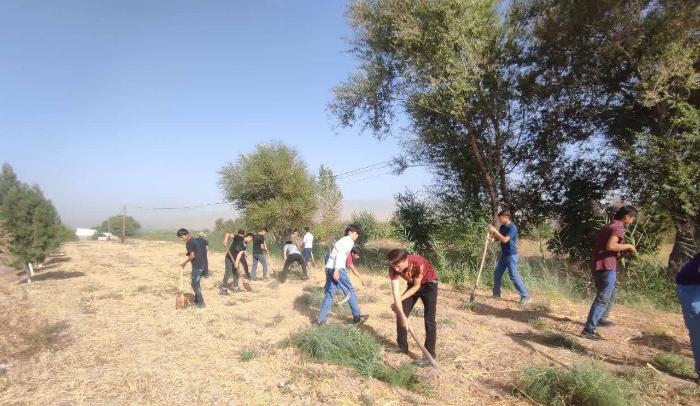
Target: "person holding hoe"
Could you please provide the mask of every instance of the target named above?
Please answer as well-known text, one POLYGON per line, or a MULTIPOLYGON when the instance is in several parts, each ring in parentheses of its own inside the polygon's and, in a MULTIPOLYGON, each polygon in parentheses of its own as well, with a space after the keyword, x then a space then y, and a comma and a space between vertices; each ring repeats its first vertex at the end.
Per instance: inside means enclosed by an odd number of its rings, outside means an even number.
MULTIPOLYGON (((350 270, 359 280, 362 286, 367 286, 362 276, 359 272, 354 265, 354 261, 357 261, 360 257, 360 253, 361 251, 359 247, 353 247, 350 253, 347 258, 346 263, 346 269, 350 269, 350 270)), ((345 296, 343 299, 337 302, 338 306, 342 305, 346 303, 350 300, 350 287, 346 286, 341 283, 340 288, 345 296)))
POLYGON ((488 229, 495 239, 500 240, 501 252, 494 274, 493 298, 501 298, 501 287, 502 279, 506 269, 512 282, 520 296, 519 306, 525 305, 531 301, 528 291, 518 271, 518 254, 517 249, 518 229, 511 221, 511 214, 510 210, 502 210, 497 216, 501 225, 497 230, 493 225, 489 225, 488 229))
POLYGON ((267 265, 266 253, 268 249, 265 243, 265 237, 268 232, 267 228, 262 227, 257 234, 254 234, 253 241, 253 260, 251 272, 251 280, 256 281, 257 279, 257 268, 258 262, 262 263, 263 271, 263 280, 267 280, 268 264, 267 265))
POLYGON ((292 240, 288 240, 285 244, 283 248, 283 256, 285 261, 283 267, 282 273, 278 276, 278 280, 283 283, 286 282, 288 272, 293 263, 297 263, 301 266, 303 273, 303 280, 309 280, 306 264, 298 247, 292 240))
MULTIPOLYGON (((239 292, 242 290, 240 286, 242 277, 241 270, 242 261, 245 260, 246 243, 250 243, 253 239, 253 233, 249 233, 242 239, 238 239, 234 236, 233 240, 226 253, 225 260, 225 272, 222 284, 219 289, 219 294, 224 295, 228 295, 227 285, 229 277, 233 277, 234 292, 239 292)), ((226 233, 223 241, 224 247, 228 247, 228 240, 231 235, 230 233, 226 233)))
POLYGON ((624 241, 626 228, 635 221, 637 214, 636 208, 632 206, 623 206, 616 211, 613 221, 602 228, 597 234, 594 241, 591 267, 594 283, 597 290, 597 294, 592 305, 584 328, 581 334, 582 337, 594 340, 603 340, 603 338, 597 331, 597 326, 604 326, 612 324, 607 319, 615 301, 615 295, 617 274, 618 258, 622 253, 636 253, 636 247, 632 244, 625 244, 624 241))
POLYGON ((200 282, 204 271, 204 258, 206 258, 206 250, 203 244, 197 243, 191 236, 187 229, 182 228, 177 231, 177 237, 186 244, 186 259, 180 265, 183 269, 189 261, 192 265, 191 284, 195 297, 195 303, 198 308, 203 308, 206 306, 202 295, 200 282))
POLYGON ((315 323, 317 325, 321 325, 325 324, 333 302, 336 291, 342 286, 347 288, 350 296, 349 303, 353 316, 353 324, 362 324, 370 317, 362 314, 358 305, 356 293, 348 276, 346 268, 346 262, 355 242, 359 236, 359 228, 354 225, 348 225, 345 230, 345 236, 335 243, 326 263, 326 280, 324 290, 324 297, 319 314, 315 323))
MULTIPOLYGON (((438 292, 438 276, 430 262, 424 257, 417 255, 410 255, 405 249, 392 249, 387 255, 393 300, 391 307, 397 317, 397 347, 389 349, 390 352, 408 353, 408 343, 407 339, 408 317, 416 303, 420 299, 424 307, 425 340, 424 347, 434 360, 436 356, 436 311, 438 292), (400 278, 407 282, 407 289, 401 294, 400 278)), ((420 366, 430 366, 430 360, 425 357, 415 361, 420 366)))

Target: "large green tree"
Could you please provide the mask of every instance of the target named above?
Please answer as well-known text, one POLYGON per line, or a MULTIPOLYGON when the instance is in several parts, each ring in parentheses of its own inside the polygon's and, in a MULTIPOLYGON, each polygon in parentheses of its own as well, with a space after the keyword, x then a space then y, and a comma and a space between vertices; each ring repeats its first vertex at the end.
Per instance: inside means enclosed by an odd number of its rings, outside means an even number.
POLYGON ((115 236, 120 238, 124 235, 129 237, 134 236, 139 232, 141 225, 131 216, 124 216, 120 214, 111 216, 99 225, 95 227, 98 233, 110 232, 115 236), (123 233, 124 229, 126 233, 123 233))
POLYGON ((397 113, 406 113, 411 125, 407 134, 409 151, 403 158, 432 166, 460 191, 460 196, 479 213, 482 202, 486 202, 492 215, 502 206, 510 203, 510 175, 519 165, 521 144, 527 144, 527 133, 519 131, 529 106, 518 102, 517 88, 508 66, 514 38, 497 9, 497 1, 449 0, 434 1, 394 0, 356 0, 349 5, 350 23, 355 33, 354 52, 361 61, 359 69, 344 83, 336 87, 330 108, 341 124, 347 126, 359 124, 381 138, 390 133, 397 113))
POLYGON ((621 187, 618 191, 639 202, 649 212, 671 224, 676 231, 676 239, 668 267, 674 271, 690 252, 697 250, 700 232, 700 37, 697 30, 700 25, 700 3, 683 0, 523 0, 515 1, 510 17, 521 34, 520 82, 528 102, 538 106, 538 114, 530 118, 529 128, 545 141, 535 154, 543 164, 540 173, 544 177, 552 157, 547 151, 557 151, 556 147, 547 147, 547 136, 564 130, 573 137, 593 143, 597 148, 586 155, 603 165, 614 165, 621 187))
POLYGON ((301 224, 310 224, 317 209, 314 179, 309 173, 305 164, 295 150, 281 143, 257 145, 252 153, 239 156, 236 162, 225 165, 220 171, 220 186, 225 196, 237 209, 241 210, 246 224, 250 224, 256 227, 266 227, 282 236, 301 224))
POLYGON ((10 238, 10 252, 14 257, 18 266, 31 262, 35 263, 40 262, 66 238, 67 231, 50 200, 46 199, 38 186, 30 186, 17 180, 17 176, 9 165, 5 163, 0 180, 0 219, 10 238))

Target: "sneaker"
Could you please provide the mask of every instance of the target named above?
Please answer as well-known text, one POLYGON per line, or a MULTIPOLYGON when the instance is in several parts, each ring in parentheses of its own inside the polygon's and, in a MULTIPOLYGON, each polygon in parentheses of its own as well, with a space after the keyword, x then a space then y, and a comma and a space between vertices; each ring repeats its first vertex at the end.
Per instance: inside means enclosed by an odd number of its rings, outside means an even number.
POLYGON ((196 306, 197 308, 202 309, 206 307, 206 304, 202 302, 203 303, 198 303, 196 306))
POLYGON ((491 297, 491 299, 501 299, 501 295, 499 295, 493 294, 491 297))
POLYGON ((359 315, 361 316, 354 317, 353 320, 353 324, 360 325, 365 323, 369 317, 368 315, 359 315))
POLYGON ((231 290, 235 293, 239 293, 243 291, 241 288, 237 287, 236 287, 231 290))
POLYGON ((607 320, 598 320, 600 321, 596 324, 600 327, 606 327, 614 325, 614 322, 607 320))
POLYGON ((326 321, 323 321, 315 320, 313 323, 314 326, 318 327, 326 325, 326 321))
POLYGON ((271 278, 268 277, 263 277, 263 281, 267 281, 271 278))
POLYGON ((219 290, 219 294, 222 295, 229 295, 228 290, 225 288, 220 288, 219 290))
POLYGON ((394 346, 387 348, 384 350, 388 353, 396 353, 407 354, 408 352, 408 350, 402 348, 397 346, 394 346))
POLYGON ((529 297, 521 297, 521 298, 518 304, 519 306, 523 306, 532 302, 532 299, 529 297))
POLYGON ((596 332, 592 332, 585 329, 581 332, 580 336, 587 339, 599 341, 605 340, 600 334, 596 332))
POLYGON ((336 304, 339 306, 340 306, 348 302, 350 298, 350 295, 346 295, 343 299, 339 300, 336 304))

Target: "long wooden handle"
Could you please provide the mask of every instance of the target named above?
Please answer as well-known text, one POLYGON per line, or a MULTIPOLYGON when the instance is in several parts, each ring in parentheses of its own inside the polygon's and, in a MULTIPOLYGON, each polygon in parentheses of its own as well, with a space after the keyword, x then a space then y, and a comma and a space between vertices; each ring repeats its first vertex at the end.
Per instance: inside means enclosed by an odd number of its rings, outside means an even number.
POLYGON ((424 357, 428 359, 431 365, 435 368, 439 368, 439 366, 435 360, 432 356, 427 350, 424 346, 419 340, 417 336, 409 325, 407 323, 407 329, 410 334, 423 353, 424 357))
POLYGON ((180 293, 183 293, 184 291, 183 286, 184 272, 184 268, 182 267, 180 267, 181 274, 180 276, 179 287, 180 293))
POLYGON ((489 233, 487 230, 486 235, 485 242, 480 265, 477 275, 477 276, 470 299, 472 301, 474 300, 475 294, 476 289, 479 283, 481 274, 483 270, 489 242, 489 233))

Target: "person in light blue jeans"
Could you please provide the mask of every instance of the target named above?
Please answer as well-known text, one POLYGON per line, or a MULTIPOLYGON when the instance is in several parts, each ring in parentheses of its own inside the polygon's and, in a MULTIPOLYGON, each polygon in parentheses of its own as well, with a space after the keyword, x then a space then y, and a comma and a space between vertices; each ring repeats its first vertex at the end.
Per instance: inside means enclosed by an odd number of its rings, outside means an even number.
POLYGON ((324 287, 325 296, 318 317, 319 322, 325 322, 327 319, 337 290, 340 289, 345 292, 349 298, 348 302, 353 316, 353 320, 360 320, 361 312, 357 300, 356 292, 349 279, 347 270, 343 269, 340 270, 340 277, 337 282, 333 278, 334 269, 328 268, 326 270, 326 283, 324 287))
POLYGON ((694 357, 695 369, 697 376, 696 381, 700 384, 700 252, 680 270, 676 276, 676 290, 681 306, 685 324, 689 332, 690 343, 692 352, 694 357))
POLYGON ((509 210, 503 210, 498 214, 498 218, 501 225, 497 230, 493 225, 489 225, 489 230, 495 239, 499 240, 501 247, 501 254, 494 275, 493 298, 501 298, 501 285, 503 276, 507 268, 510 278, 520 296, 520 306, 530 302, 529 294, 521 277, 518 272, 518 254, 517 247, 518 231, 516 226, 511 221, 511 214, 509 210))

